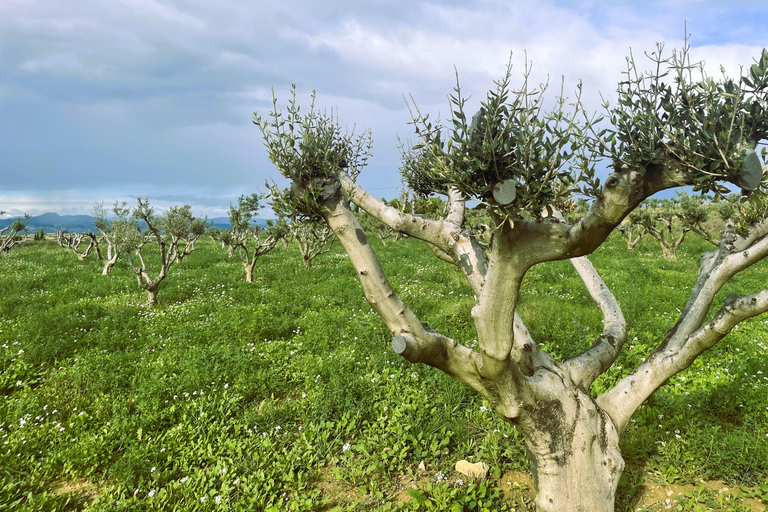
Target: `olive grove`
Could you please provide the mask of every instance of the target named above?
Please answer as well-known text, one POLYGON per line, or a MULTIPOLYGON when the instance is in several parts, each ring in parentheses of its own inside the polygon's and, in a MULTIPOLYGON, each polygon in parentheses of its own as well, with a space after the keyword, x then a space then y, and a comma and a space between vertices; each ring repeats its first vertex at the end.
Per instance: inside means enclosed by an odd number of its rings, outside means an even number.
POLYGON ((687 48, 664 57, 662 44, 650 56, 652 71, 642 72, 631 57, 614 106, 606 104, 605 117, 588 113, 581 103, 581 86, 571 99, 560 95, 550 102, 544 86, 529 84, 530 69, 524 69, 519 85, 513 86, 511 65, 472 117, 458 83, 449 99, 452 115, 446 126, 433 121, 414 104, 409 104, 418 141, 405 156, 401 170, 411 189, 422 195, 438 194, 448 198, 451 206, 442 219, 430 219, 393 208, 365 191, 356 181, 370 154, 370 133, 343 133, 336 119, 311 107, 300 114, 294 93, 283 111, 273 98, 274 109, 267 116, 254 115, 272 162, 291 183, 290 207, 307 218, 323 220, 337 236, 355 268, 366 299, 392 332, 392 350, 410 362, 431 365, 485 396, 498 416, 516 427, 525 439, 536 488, 536 511, 613 511, 616 491, 625 464, 618 443, 633 414, 652 393, 725 336, 740 322, 768 310, 768 289, 717 299, 718 293, 730 279, 768 255, 764 169, 755 150, 768 136, 768 50, 741 77, 715 80, 689 59, 687 48), (730 192, 725 183, 736 184, 749 198, 722 234, 715 251, 704 254, 687 303, 665 335, 660 333, 655 351, 611 388, 597 395, 591 384, 626 350, 627 326, 620 305, 586 256, 599 247, 619 224, 647 198, 663 190, 689 186, 696 192, 722 196, 730 192), (477 298, 471 313, 479 349, 475 350, 434 330, 412 312, 389 283, 354 212, 351 203, 399 232, 424 241, 462 272, 477 298), (569 258, 603 317, 603 331, 580 354, 562 362, 541 349, 517 309, 525 273, 535 265, 569 258), (477 201, 492 220, 490 245, 485 251, 467 223, 467 200, 477 201), (593 199, 581 217, 565 219, 558 211, 574 202, 575 194, 593 199), (601 181, 595 164, 603 158, 611 173, 601 181))

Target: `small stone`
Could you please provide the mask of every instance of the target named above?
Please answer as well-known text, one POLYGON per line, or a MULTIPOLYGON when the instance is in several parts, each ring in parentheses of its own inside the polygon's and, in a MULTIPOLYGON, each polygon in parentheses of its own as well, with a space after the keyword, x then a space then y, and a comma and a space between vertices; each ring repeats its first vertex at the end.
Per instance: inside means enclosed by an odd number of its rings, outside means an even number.
POLYGON ((669 498, 670 497, 675 493, 671 490, 670 490, 669 491, 668 490, 666 494, 669 498))
POLYGON ((418 469, 421 471, 426 471, 426 469, 424 461, 421 461, 418 466, 418 469))
POLYGON ((483 462, 471 463, 465 460, 462 460, 456 463, 455 468, 456 471, 470 478, 480 479, 481 480, 486 478, 489 470, 489 466, 483 462))

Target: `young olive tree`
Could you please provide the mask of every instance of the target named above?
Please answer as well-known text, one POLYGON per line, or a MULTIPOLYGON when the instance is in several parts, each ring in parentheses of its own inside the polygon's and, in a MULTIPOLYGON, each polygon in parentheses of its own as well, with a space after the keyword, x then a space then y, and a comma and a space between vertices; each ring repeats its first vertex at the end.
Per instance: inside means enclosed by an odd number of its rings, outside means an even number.
POLYGON ((126 245, 137 238, 136 235, 139 230, 136 220, 131 218, 131 211, 126 202, 119 204, 116 200, 112 209, 112 218, 108 218, 108 213, 102 202, 94 205, 94 223, 99 231, 103 242, 107 243, 107 253, 106 258, 102 259, 103 265, 102 275, 109 275, 121 252, 125 252, 126 245))
MULTIPOLYGON (((0 228, 0 254, 7 254, 15 246, 23 242, 19 237, 19 233, 26 232, 30 215, 25 215, 24 220, 20 218, 15 219, 11 224, 3 228, 0 228)), ((0 211, 0 215, 4 215, 5 211, 0 211)))
POLYGON ((222 229, 215 227, 211 227, 207 233, 213 240, 221 243, 221 248, 223 249, 227 248, 229 251, 229 257, 234 257, 234 250, 232 246, 232 231, 228 229, 222 229))
POLYGON ((296 241, 305 267, 310 268, 314 259, 323 254, 330 252, 336 239, 334 232, 326 225, 321 223, 304 220, 297 220, 293 218, 290 225, 291 238, 296 241))
POLYGON ((450 97, 452 119, 448 126, 434 125, 416 109, 413 122, 421 139, 419 160, 405 163, 416 191, 443 194, 450 199, 450 211, 441 219, 433 220, 399 211, 366 192, 354 180, 366 161, 368 136, 343 135, 334 119, 312 109, 300 116, 294 97, 282 113, 276 105, 266 118, 255 115, 271 160, 292 185, 293 207, 304 215, 325 220, 347 252, 369 303, 393 332, 392 349, 410 362, 432 365, 486 397, 499 417, 516 427, 525 439, 536 486, 536 511, 613 511, 618 482, 625 466, 618 443, 633 414, 654 391, 724 337, 740 322, 768 310, 768 289, 719 301, 716 294, 733 276, 768 256, 768 223, 761 195, 765 189, 762 164, 755 169, 755 147, 768 137, 768 51, 739 79, 713 80, 687 58, 687 48, 665 59, 660 48, 652 56, 656 68, 651 73, 639 73, 632 58, 618 90, 618 104, 607 111, 607 124, 583 111, 578 94, 569 103, 560 95, 553 108, 545 108, 544 88, 530 88, 527 69, 520 88, 511 87, 511 69, 487 96, 478 113, 469 120, 459 86, 450 97), (627 326, 619 304, 586 256, 601 245, 618 224, 646 198, 665 189, 689 186, 702 193, 725 194, 724 181, 753 192, 754 204, 734 227, 727 228, 716 251, 704 255, 687 304, 651 355, 609 389, 593 397, 591 386, 626 347, 627 326), (477 298, 471 314, 480 348, 476 351, 428 327, 409 309, 389 283, 349 203, 396 229, 436 247, 462 271, 477 298), (525 273, 537 264, 569 258, 603 316, 603 330, 582 353, 562 361, 545 352, 529 332, 517 309, 525 273), (471 199, 484 205, 495 224, 487 255, 465 228, 465 201, 471 199), (575 193, 594 198, 586 214, 572 222, 561 220, 554 211, 575 193), (602 184, 593 165, 599 157, 608 158, 612 171, 602 184))
POLYGON ((690 226, 680 220, 679 203, 673 199, 647 199, 627 216, 628 224, 620 225, 617 229, 622 232, 627 242, 628 250, 632 250, 644 235, 650 235, 658 241, 662 249, 662 253, 665 259, 672 261, 677 258, 677 249, 691 230, 690 226), (633 232, 635 236, 634 240, 630 239, 633 232))
POLYGON ((123 250, 128 256, 130 266, 136 274, 138 285, 147 292, 147 304, 152 305, 156 304, 159 285, 167 276, 173 264, 181 262, 183 258, 194 250, 197 239, 205 233, 207 222, 191 216, 191 205, 173 206, 161 215, 156 214, 147 199, 138 198, 138 205, 132 209, 132 218, 137 221, 143 221, 147 228, 145 232, 133 234, 124 241, 123 250), (150 276, 141 250, 150 242, 156 243, 159 249, 159 271, 154 278, 150 276))
POLYGON ((288 224, 283 217, 279 217, 276 221, 268 220, 265 227, 261 227, 255 222, 257 212, 264 207, 259 203, 264 199, 264 195, 252 194, 248 196, 241 196, 236 206, 230 204, 229 219, 231 230, 228 234, 221 233, 222 244, 226 243, 230 249, 230 254, 238 258, 242 264, 246 273, 246 282, 253 282, 253 272, 258 258, 274 249, 278 242, 289 234, 288 224), (253 248, 249 249, 249 242, 253 238, 253 248))
POLYGON ((678 210, 677 215, 683 225, 703 239, 715 246, 719 246, 719 242, 717 234, 723 230, 721 229, 716 230, 711 227, 711 223, 717 223, 717 220, 712 218, 710 214, 715 212, 714 204, 705 201, 709 198, 705 196, 693 196, 684 191, 680 191, 677 198, 678 210))
POLYGON ((628 251, 632 251, 648 232, 646 225, 651 223, 650 214, 640 207, 632 211, 619 226, 615 229, 620 232, 626 243, 628 251))

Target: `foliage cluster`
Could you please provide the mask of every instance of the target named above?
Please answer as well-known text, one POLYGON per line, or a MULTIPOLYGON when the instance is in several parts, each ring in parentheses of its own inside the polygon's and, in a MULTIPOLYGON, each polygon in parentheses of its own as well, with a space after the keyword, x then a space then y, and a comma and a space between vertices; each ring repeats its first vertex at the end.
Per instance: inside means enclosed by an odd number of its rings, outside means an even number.
POLYGON ((273 97, 273 109, 266 120, 255 114, 253 121, 260 129, 265 139, 269 158, 274 162, 281 174, 292 181, 293 187, 280 194, 272 186, 274 208, 277 214, 290 218, 295 211, 299 216, 298 220, 316 221, 320 219, 318 201, 338 193, 339 185, 336 179, 339 170, 345 170, 353 179, 358 176, 370 156, 371 132, 366 131, 359 135, 343 132, 338 123, 338 116, 331 113, 317 111, 314 104, 315 96, 314 90, 308 113, 302 114, 296 100, 295 84, 285 114, 277 108, 277 100, 273 97), (294 206, 286 211, 289 196, 294 206))
POLYGON ((477 113, 469 120, 469 115, 465 110, 466 100, 458 83, 449 97, 452 115, 451 124, 447 129, 439 122, 434 124, 414 106, 413 123, 421 142, 403 151, 401 174, 411 189, 424 196, 434 193, 446 194, 448 186, 454 186, 467 197, 492 206, 513 218, 539 218, 544 210, 569 199, 579 181, 594 177, 594 160, 589 156, 590 134, 601 119, 587 117, 582 107, 579 88, 571 106, 561 90, 553 108, 545 110, 547 83, 536 87, 529 84, 530 67, 525 70, 523 84, 517 89, 511 88, 512 68, 510 61, 505 75, 488 94, 477 113), (515 201, 510 204, 498 204, 493 188, 504 183, 515 189, 515 201))

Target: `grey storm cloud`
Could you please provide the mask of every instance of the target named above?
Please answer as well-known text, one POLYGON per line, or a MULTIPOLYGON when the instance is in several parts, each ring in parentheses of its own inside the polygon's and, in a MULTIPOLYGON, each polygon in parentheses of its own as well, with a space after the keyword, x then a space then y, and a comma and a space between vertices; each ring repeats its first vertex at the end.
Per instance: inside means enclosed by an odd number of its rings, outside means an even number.
POLYGON ((226 210, 231 199, 264 188, 264 181, 277 174, 268 160, 251 114, 270 110, 272 88, 283 106, 293 82, 304 102, 315 88, 320 108, 337 108, 343 125, 373 129, 374 156, 361 182, 379 196, 395 196, 399 187, 397 137, 412 137, 405 100, 411 93, 421 108, 435 114, 448 111, 446 97, 454 85, 457 70, 465 91, 475 103, 502 73, 512 50, 519 70, 526 55, 533 61, 536 80, 557 82, 562 73, 571 88, 580 77, 596 105, 600 92, 611 95, 629 47, 651 50, 658 39, 680 46, 686 25, 708 59, 722 59, 738 72, 734 63, 749 65, 758 48, 768 45, 759 20, 765 18, 766 8, 709 1, 623 3, 592 1, 497 2, 486 0, 473 1, 267 2, 126 0, 69 2, 6 0, 0 10, 0 207, 12 214, 41 213, 57 206, 57 196, 68 213, 87 213, 88 205, 155 193, 169 201, 190 202, 215 216, 226 210))

